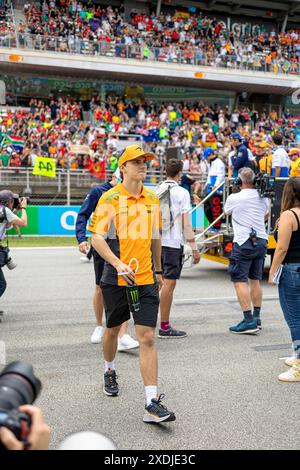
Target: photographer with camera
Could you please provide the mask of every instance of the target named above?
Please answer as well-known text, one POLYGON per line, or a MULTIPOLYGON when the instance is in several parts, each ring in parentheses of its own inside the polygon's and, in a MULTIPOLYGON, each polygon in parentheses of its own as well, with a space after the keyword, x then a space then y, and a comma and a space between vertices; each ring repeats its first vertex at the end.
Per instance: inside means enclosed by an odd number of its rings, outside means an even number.
POLYGON ((24 362, 17 361, 7 365, 0 373, 0 450, 47 450, 49 445, 50 435, 50 429, 44 421, 41 410, 32 404, 40 393, 42 385, 39 379, 35 376, 31 364, 24 362))
POLYGON ((15 437, 14 433, 5 427, 0 427, 0 443, 2 443, 7 450, 48 450, 49 446, 50 436, 50 430, 49 426, 45 422, 41 410, 37 407, 30 405, 25 405, 20 407, 19 406, 19 411, 29 416, 31 421, 31 425, 29 433, 25 443, 19 440, 15 437))
POLYGON ((252 334, 257 332, 261 327, 260 313, 262 301, 262 290, 260 284, 263 276, 264 262, 267 249, 267 243, 268 237, 265 227, 265 220, 269 211, 269 202, 267 198, 261 197, 258 190, 254 188, 255 176, 254 171, 249 168, 242 168, 239 172, 241 191, 230 195, 226 202, 224 210, 226 214, 232 215, 232 222, 234 234, 233 247, 230 259, 229 272, 236 291, 237 297, 244 315, 244 319, 237 325, 229 328, 230 332, 241 334, 252 334), (250 280, 250 289, 247 281, 250 280))
POLYGON ((12 225, 16 226, 27 227, 27 215, 26 210, 27 206, 27 202, 25 198, 21 198, 16 194, 13 193, 9 190, 2 190, 0 193, 0 298, 6 290, 7 284, 1 267, 7 266, 10 269, 14 269, 16 266, 15 262, 12 260, 8 246, 8 242, 6 247, 2 246, 2 242, 6 236, 6 232, 12 225), (22 212, 21 217, 18 217, 12 210, 21 210, 22 212))

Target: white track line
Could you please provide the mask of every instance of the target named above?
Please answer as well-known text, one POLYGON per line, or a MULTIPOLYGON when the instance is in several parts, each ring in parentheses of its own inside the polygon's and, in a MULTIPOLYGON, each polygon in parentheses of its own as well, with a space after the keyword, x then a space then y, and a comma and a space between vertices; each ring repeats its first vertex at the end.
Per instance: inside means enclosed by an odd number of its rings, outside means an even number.
MULTIPOLYGON (((69 247, 71 246, 56 246, 58 247, 53 246, 47 247, 48 246, 42 247, 13 247, 12 245, 11 250, 47 250, 75 250, 79 249, 75 246, 69 247)), ((79 251, 78 252, 79 254, 79 251)))
MULTIPOLYGON (((217 297, 203 298, 175 299, 174 304, 177 305, 187 305, 191 304, 191 305, 199 303, 200 304, 206 303, 227 302, 237 302, 237 298, 233 296, 231 297, 217 297)), ((278 296, 272 295, 265 295, 267 296, 263 296, 263 300, 278 300, 278 296)))

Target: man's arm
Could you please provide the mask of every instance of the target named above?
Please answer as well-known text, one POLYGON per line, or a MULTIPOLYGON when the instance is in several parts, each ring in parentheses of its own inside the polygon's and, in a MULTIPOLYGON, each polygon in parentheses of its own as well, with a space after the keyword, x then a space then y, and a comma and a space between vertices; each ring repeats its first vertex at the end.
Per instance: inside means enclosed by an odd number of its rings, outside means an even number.
POLYGON ((104 260, 116 269, 117 273, 123 273, 122 277, 128 284, 132 284, 135 280, 135 275, 129 266, 124 263, 114 254, 105 240, 103 236, 96 233, 93 233, 91 238, 92 246, 104 260))
POLYGON ((233 165, 234 169, 238 171, 240 169, 244 167, 248 160, 248 153, 246 149, 246 148, 244 149, 239 151, 237 156, 233 161, 233 165))
POLYGON ((281 168, 276 166, 275 169, 275 177, 280 177, 281 169, 281 168))
POLYGON ((189 212, 183 214, 182 215, 183 232, 186 240, 190 246, 192 250, 193 258, 193 263, 195 264, 199 263, 201 257, 200 256, 195 239, 195 235, 191 224, 190 217, 191 217, 189 212))
POLYGON ((218 161, 217 170, 217 176, 214 187, 215 188, 221 184, 221 183, 225 181, 225 166, 222 161, 218 161))
POLYGON ((27 206, 27 202, 25 198, 23 198, 22 197, 20 206, 21 210, 21 217, 16 216, 11 220, 8 219, 9 226, 6 228, 8 228, 12 225, 23 227, 27 227, 27 224, 28 222, 26 210, 27 206))
POLYGON ((153 253, 154 267, 156 272, 160 272, 162 271, 161 260, 161 239, 159 238, 154 238, 151 243, 152 255, 153 253))
POLYGON ((233 200, 232 196, 234 196, 234 195, 230 195, 227 199, 224 207, 224 211, 226 215, 230 215, 232 212, 234 207, 233 200))
POLYGON ((159 288, 160 289, 162 288, 163 284, 162 270, 161 261, 162 253, 161 244, 161 239, 159 238, 153 238, 151 243, 151 247, 153 256, 155 272, 156 272, 156 276, 159 288))
POLYGON ((86 227, 89 219, 93 212, 94 212, 98 202, 101 195, 107 191, 112 188, 111 183, 106 183, 98 188, 92 188, 88 194, 81 207, 76 221, 75 231, 77 240, 79 244, 83 244, 87 241, 86 232, 86 227))
POLYGON ((272 162, 272 167, 275 168, 275 177, 280 177, 281 170, 282 164, 282 160, 281 156, 280 149, 278 149, 274 152, 272 162))

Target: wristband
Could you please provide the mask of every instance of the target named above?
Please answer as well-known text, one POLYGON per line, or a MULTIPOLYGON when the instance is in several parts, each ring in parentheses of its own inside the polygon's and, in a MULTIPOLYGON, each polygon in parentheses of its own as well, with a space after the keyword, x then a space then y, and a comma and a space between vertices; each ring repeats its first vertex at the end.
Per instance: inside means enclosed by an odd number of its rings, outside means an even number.
POLYGON ((163 271, 155 271, 155 274, 162 275, 163 273, 163 271))

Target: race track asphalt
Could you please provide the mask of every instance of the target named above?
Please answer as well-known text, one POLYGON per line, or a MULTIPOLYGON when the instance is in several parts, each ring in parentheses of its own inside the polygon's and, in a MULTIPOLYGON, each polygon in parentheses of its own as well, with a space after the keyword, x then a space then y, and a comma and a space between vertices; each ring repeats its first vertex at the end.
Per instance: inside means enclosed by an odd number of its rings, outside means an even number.
MULTIPOLYGON (((32 363, 43 384, 43 390, 37 402, 52 430, 51 448, 57 448, 64 437, 71 433, 82 430, 93 430, 110 437, 120 449, 298 449, 300 444, 298 429, 300 415, 299 402, 300 384, 285 384, 277 381, 277 375, 286 370, 282 357, 290 356, 290 337, 277 298, 277 288, 264 283, 263 330, 257 335, 247 336, 231 335, 227 327, 240 321, 241 315, 225 267, 203 260, 199 266, 184 271, 176 289, 175 302, 172 311, 172 322, 177 328, 187 331, 188 337, 184 339, 157 339, 159 358, 159 391, 165 393, 167 406, 176 412, 177 420, 173 423, 157 426, 143 424, 144 389, 139 371, 138 350, 118 354, 116 361, 120 390, 119 398, 109 398, 103 395, 101 384, 103 369, 101 346, 89 343, 94 326, 92 299, 94 284, 93 265, 80 262, 80 255, 75 248, 67 249, 20 249, 11 251, 19 266, 13 271, 4 270, 9 287, 1 300, 1 309, 5 309, 5 317, 0 326, 0 340, 5 342, 8 362, 15 360, 25 360, 32 363)), ((134 334, 132 322, 129 331, 134 334)))

